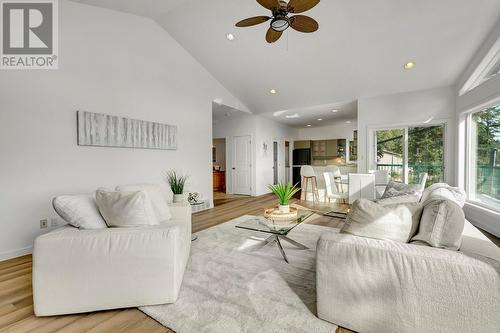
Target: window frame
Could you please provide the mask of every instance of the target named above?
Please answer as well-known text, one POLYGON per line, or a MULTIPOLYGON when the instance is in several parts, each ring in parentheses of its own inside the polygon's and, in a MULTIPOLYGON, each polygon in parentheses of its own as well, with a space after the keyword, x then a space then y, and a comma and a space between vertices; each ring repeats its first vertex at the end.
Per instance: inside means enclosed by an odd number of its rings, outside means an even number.
POLYGON ((465 133, 464 138, 465 156, 465 160, 462 166, 464 169, 464 181, 467 203, 482 208, 498 213, 500 213, 500 207, 495 207, 479 201, 471 199, 473 189, 471 185, 476 183, 472 180, 473 174, 473 155, 475 152, 473 147, 472 128, 472 118, 474 114, 500 104, 500 95, 499 97, 472 108, 465 112, 465 133))
POLYGON ((366 164, 367 170, 376 170, 376 161, 377 147, 376 132, 381 130, 404 129, 404 140, 403 147, 404 151, 403 162, 403 167, 404 173, 403 175, 404 183, 407 183, 409 177, 408 164, 408 129, 414 127, 424 127, 443 126, 443 182, 447 182, 453 178, 449 173, 449 166, 452 159, 449 153, 449 147, 453 147, 452 143, 449 142, 449 133, 450 119, 441 119, 437 118, 424 122, 410 122, 402 124, 386 125, 379 126, 375 125, 367 127, 368 136, 367 155, 366 164))

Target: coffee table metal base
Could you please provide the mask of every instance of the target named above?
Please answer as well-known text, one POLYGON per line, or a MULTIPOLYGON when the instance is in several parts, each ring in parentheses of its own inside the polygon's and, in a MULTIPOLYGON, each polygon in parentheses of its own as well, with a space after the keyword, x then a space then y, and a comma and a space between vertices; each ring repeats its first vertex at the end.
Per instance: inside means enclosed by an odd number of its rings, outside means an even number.
POLYGON ((272 244, 276 243, 286 263, 289 263, 288 259, 284 250, 281 244, 280 239, 285 241, 289 243, 302 250, 309 249, 306 246, 294 240, 287 237, 288 236, 273 234, 263 241, 252 250, 254 251, 258 250, 268 245, 272 245, 272 244))

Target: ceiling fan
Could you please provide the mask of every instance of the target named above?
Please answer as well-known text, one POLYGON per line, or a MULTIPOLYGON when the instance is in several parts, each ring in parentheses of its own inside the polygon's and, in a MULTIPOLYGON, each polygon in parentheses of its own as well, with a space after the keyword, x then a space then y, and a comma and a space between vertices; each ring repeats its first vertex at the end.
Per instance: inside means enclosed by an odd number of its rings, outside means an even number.
POLYGON ((272 12, 272 16, 259 16, 248 18, 240 21, 235 25, 238 27, 247 27, 263 23, 271 20, 270 27, 266 34, 266 41, 269 43, 274 43, 280 38, 284 30, 290 27, 300 32, 307 33, 311 33, 318 30, 319 26, 317 22, 310 17, 303 15, 294 15, 289 17, 289 14, 295 14, 302 13, 315 7, 321 0, 291 0, 288 2, 281 0, 257 0, 258 3, 272 12))

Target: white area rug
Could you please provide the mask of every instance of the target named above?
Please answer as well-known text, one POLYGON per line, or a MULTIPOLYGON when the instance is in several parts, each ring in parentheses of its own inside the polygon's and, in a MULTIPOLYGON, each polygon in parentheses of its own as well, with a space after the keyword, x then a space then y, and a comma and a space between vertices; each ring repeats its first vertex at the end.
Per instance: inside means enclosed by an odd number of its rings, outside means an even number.
POLYGON ((236 224, 247 217, 242 217, 197 233, 199 239, 192 243, 191 256, 184 277, 179 298, 175 304, 141 307, 140 310, 171 329, 179 333, 194 332, 334 332, 337 327, 316 317, 315 258, 316 241, 323 232, 335 232, 335 229, 302 223, 289 233, 289 237, 309 247, 309 250, 300 250, 285 242, 281 242, 291 264, 285 263, 276 245, 268 246, 254 252, 249 252, 248 248, 257 243, 257 239, 265 238, 266 234, 235 228, 236 224))

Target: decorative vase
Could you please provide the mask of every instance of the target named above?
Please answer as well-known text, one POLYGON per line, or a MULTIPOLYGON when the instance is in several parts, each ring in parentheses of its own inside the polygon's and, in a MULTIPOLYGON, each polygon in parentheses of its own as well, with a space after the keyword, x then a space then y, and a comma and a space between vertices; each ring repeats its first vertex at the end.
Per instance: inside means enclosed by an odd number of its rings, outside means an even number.
POLYGON ((184 202, 185 198, 184 194, 174 194, 173 197, 173 202, 175 203, 179 203, 184 202))
POLYGON ((279 212, 282 213, 289 213, 290 211, 290 206, 288 205, 281 205, 280 203, 279 208, 279 212))

